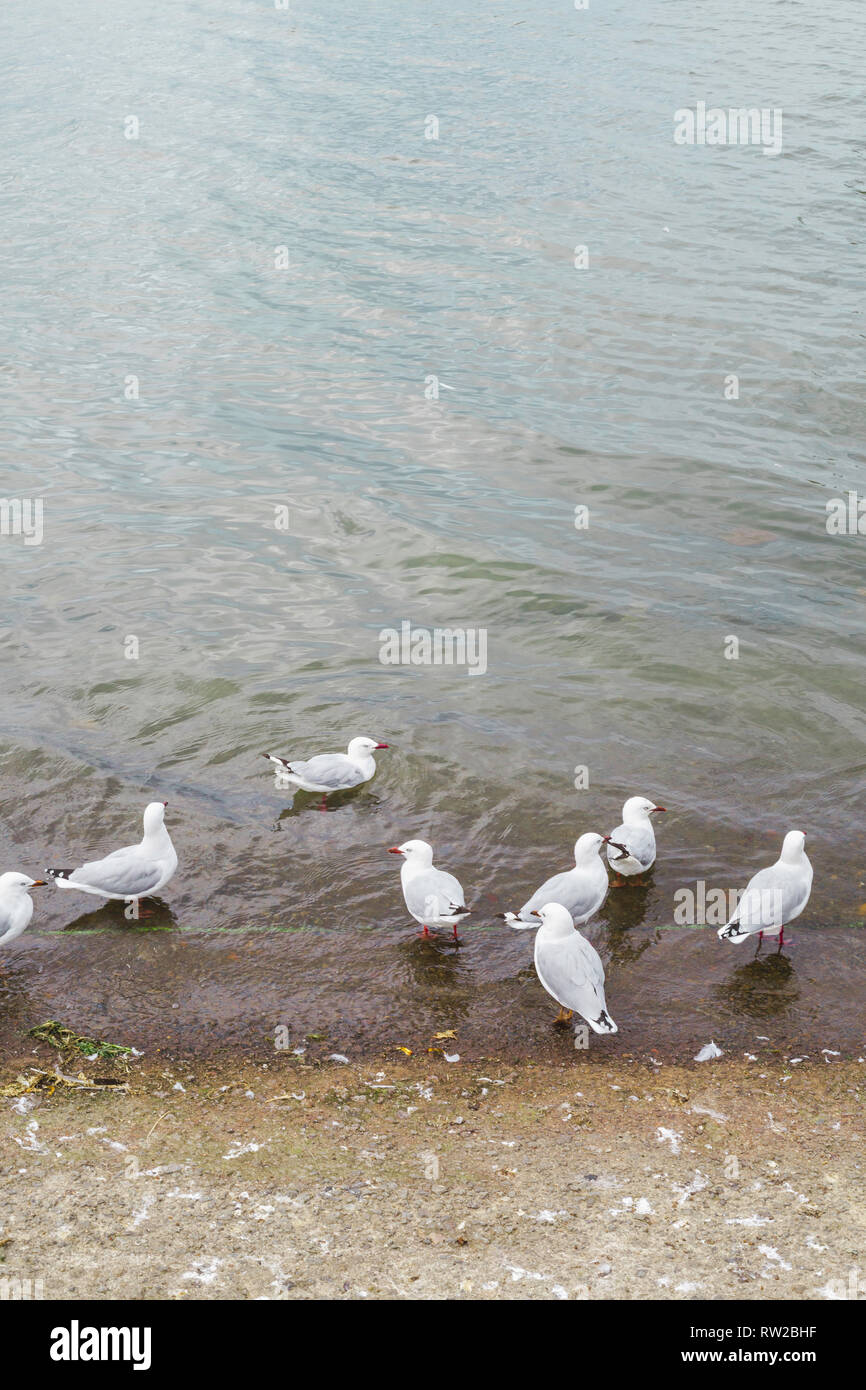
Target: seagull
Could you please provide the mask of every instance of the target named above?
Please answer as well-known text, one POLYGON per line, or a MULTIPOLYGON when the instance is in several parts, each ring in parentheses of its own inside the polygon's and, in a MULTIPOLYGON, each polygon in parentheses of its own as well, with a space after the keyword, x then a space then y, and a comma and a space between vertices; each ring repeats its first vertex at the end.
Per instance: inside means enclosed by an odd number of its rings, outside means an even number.
POLYGON ((101 859, 86 863, 73 870, 50 869, 46 872, 58 888, 79 890, 86 893, 118 900, 137 901, 140 897, 156 895, 173 877, 179 861, 164 821, 166 802, 152 802, 146 807, 143 818, 144 836, 139 844, 122 848, 101 859))
POLYGON ((764 935, 779 935, 779 951, 784 943, 784 926, 801 914, 808 902, 811 892, 813 869, 805 851, 805 832, 789 831, 784 838, 780 857, 774 864, 761 870, 751 878, 727 924, 718 930, 718 938, 739 944, 750 935, 759 934, 759 948, 764 935))
POLYGON ((574 927, 569 909, 560 903, 550 902, 532 912, 541 922, 534 944, 534 960, 538 978, 545 989, 561 1007, 556 1022, 569 1022, 574 1011, 582 1016, 596 1033, 615 1033, 619 1030, 607 1012, 604 988, 604 968, 598 953, 589 941, 574 927))
POLYGON ((388 749, 389 745, 367 737, 355 737, 349 743, 346 753, 329 753, 317 755, 308 760, 290 760, 268 753, 262 755, 278 767, 283 779, 310 793, 322 793, 324 807, 326 794, 349 789, 369 781, 377 771, 373 751, 388 749))
POLYGON ((462 886, 454 876, 433 866, 433 848, 422 840, 410 840, 397 847, 389 848, 388 853, 403 855, 404 861, 401 870, 401 881, 405 903, 410 913, 423 927, 423 936, 430 937, 429 925, 452 925, 454 940, 457 940, 457 922, 472 911, 466 907, 462 886))
POLYGON ((25 931, 31 920, 34 906, 28 890, 38 886, 45 886, 46 880, 33 879, 22 873, 14 872, 4 872, 0 877, 0 933, 0 945, 12 941, 25 931))
MULTIPOLYGON (((499 915, 517 930, 536 927, 535 910, 551 902, 560 903, 571 912, 574 926, 578 927, 586 923, 602 905, 610 885, 608 874, 598 852, 603 844, 611 844, 611 837, 589 832, 580 836, 574 846, 575 865, 571 870, 550 877, 527 901, 517 913, 509 912, 499 915)), ((623 845, 615 845, 623 859, 629 855, 623 845)))
POLYGON ((643 797, 636 796, 627 799, 623 807, 622 822, 609 836, 610 846, 615 846, 619 841, 624 848, 626 857, 613 855, 611 847, 607 848, 607 857, 616 874, 626 877, 641 875, 652 867, 656 858, 656 846, 654 832, 650 817, 656 813, 666 813, 664 808, 643 797))

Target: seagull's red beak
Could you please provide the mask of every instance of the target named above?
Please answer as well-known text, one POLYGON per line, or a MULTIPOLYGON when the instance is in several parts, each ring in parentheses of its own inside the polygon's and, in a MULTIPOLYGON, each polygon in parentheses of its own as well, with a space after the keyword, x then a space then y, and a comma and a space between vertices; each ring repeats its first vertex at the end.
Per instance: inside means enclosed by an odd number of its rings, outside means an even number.
POLYGON ((47 886, 47 880, 34 880, 30 887, 42 886, 47 886))
POLYGON ((655 806, 650 814, 657 813, 666 813, 666 808, 659 806, 655 806))
POLYGON ((166 807, 167 809, 168 804, 167 800, 162 803, 165 809, 166 807))
POLYGON ((387 852, 394 854, 400 854, 403 852, 399 848, 395 847, 391 847, 393 848, 389 848, 387 852))
POLYGON ((384 749, 388 749, 389 745, 386 743, 379 743, 375 745, 377 750, 384 749))

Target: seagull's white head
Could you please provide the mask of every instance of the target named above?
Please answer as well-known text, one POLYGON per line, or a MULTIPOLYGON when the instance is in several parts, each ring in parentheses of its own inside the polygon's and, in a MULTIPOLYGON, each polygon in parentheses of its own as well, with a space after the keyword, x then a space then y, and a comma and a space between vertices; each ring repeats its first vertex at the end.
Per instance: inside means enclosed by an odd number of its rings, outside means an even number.
POLYGON ((573 920, 570 912, 562 905, 552 901, 541 908, 533 911, 533 915, 541 919, 541 926, 547 936, 560 937, 570 935, 574 932, 573 920))
POLYGON ((624 824, 647 821, 653 813, 665 813, 665 808, 657 805, 645 797, 636 796, 628 799, 623 805, 622 818, 624 824))
POLYGON ((780 859, 787 863, 797 863, 804 858, 806 836, 804 832, 793 830, 785 834, 780 859))
POLYGON ((22 873, 10 871, 0 875, 0 893, 8 893, 21 894, 36 886, 45 886, 47 880, 36 880, 22 873))
POLYGON ((167 802, 152 802, 146 807, 143 818, 143 825, 145 836, 151 835, 158 831, 163 824, 167 802))
POLYGON ((574 858, 577 866, 583 866, 591 862, 602 846, 609 839, 593 832, 588 832, 581 835, 576 842, 574 848, 574 858))
POLYGON ((353 761, 365 760, 376 750, 388 749, 389 745, 367 737, 356 737, 351 740, 348 746, 347 755, 353 761))
POLYGON ((410 840, 398 846, 389 849, 389 853, 402 855, 407 862, 423 866, 432 864, 433 856, 432 846, 423 840, 410 840))

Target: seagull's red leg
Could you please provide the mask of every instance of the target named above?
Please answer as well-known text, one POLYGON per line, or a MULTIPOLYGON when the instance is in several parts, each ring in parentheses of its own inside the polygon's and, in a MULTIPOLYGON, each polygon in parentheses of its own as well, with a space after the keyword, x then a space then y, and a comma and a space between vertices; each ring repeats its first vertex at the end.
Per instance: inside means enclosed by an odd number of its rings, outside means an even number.
POLYGON ((319 809, 323 812, 327 810, 326 794, 323 794, 321 803, 319 809))
POLYGON ((429 938, 430 934, 429 930, 426 924, 422 924, 423 928, 422 932, 418 934, 423 938, 429 938))
POLYGON ((453 925, 453 938, 455 942, 459 941, 457 930, 457 925, 455 922, 453 925))

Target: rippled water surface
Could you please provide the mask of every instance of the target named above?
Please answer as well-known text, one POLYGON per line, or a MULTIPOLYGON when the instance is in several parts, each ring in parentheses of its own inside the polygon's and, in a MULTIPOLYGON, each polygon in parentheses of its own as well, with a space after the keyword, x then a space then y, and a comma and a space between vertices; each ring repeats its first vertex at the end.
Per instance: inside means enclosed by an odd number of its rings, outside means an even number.
POLYGON ((682 1053, 712 1036, 725 1047, 863 1048, 866 986, 863 657, 866 536, 827 534, 826 502, 866 488, 863 442, 864 13, 859 0, 675 5, 621 0, 577 12, 563 0, 471 4, 293 0, 289 12, 251 0, 148 0, 137 6, 7 4, 2 21, 3 235, 2 492, 45 501, 42 544, 1 537, 0 832, 3 866, 38 872, 136 839, 144 802, 164 798, 182 866, 151 918, 129 925, 118 906, 42 890, 32 928, 0 961, 0 1037, 10 1047, 46 1016, 143 1046, 266 1048, 275 1026, 327 1035, 323 1048, 426 1047, 431 1031, 455 1027, 464 1053, 567 1051, 531 965, 531 938, 494 919, 568 862, 577 833, 616 825, 624 796, 638 791, 669 807, 651 885, 613 893, 589 932, 607 962, 609 1007, 621 1030, 601 1051, 682 1053), (789 951, 752 962, 752 947, 723 947, 712 929, 671 929, 678 887, 740 887, 794 825, 807 831, 816 887, 789 951), (475 909, 460 946, 417 939, 387 846, 414 835, 429 839, 475 909), (356 732, 389 742, 372 785, 319 811, 316 798, 278 793, 259 753, 303 754, 342 746, 356 732), (676 146, 673 112, 698 104, 782 108, 784 150, 676 146), (486 630, 487 671, 381 665, 379 632, 402 622, 486 630))

